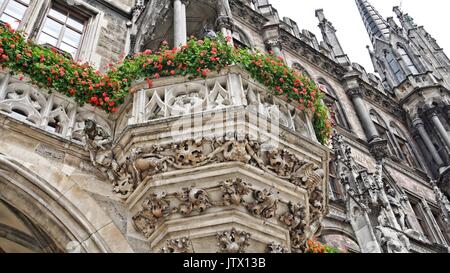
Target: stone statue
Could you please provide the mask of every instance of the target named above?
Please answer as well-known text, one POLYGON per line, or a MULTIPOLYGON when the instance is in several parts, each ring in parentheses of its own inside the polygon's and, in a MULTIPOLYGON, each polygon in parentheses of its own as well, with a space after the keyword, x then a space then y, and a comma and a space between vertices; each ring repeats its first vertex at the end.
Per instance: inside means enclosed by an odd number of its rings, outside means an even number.
POLYGON ((387 198, 390 205, 398 223, 400 226, 402 231, 404 231, 407 229, 406 224, 406 217, 405 219, 406 214, 403 206, 401 202, 402 202, 393 188, 389 186, 387 186, 387 198))
POLYGON ((382 212, 378 218, 379 225, 375 227, 375 232, 378 239, 380 243, 387 253, 409 253, 410 244, 408 238, 403 234, 393 229, 388 226, 388 222, 386 217, 382 212))
POLYGON ((436 181, 431 181, 432 186, 435 193, 436 199, 438 203, 441 210, 441 217, 443 221, 446 225, 447 232, 450 232, 450 202, 447 197, 440 189, 437 185, 436 181))
POLYGON ((110 146, 111 146, 112 140, 110 136, 103 128, 99 127, 95 121, 88 118, 85 122, 85 126, 83 130, 83 138, 85 142, 85 150, 89 152, 92 165, 102 172, 107 174, 109 180, 115 182, 117 178, 117 172, 119 167, 116 161, 115 161, 113 153, 110 146))

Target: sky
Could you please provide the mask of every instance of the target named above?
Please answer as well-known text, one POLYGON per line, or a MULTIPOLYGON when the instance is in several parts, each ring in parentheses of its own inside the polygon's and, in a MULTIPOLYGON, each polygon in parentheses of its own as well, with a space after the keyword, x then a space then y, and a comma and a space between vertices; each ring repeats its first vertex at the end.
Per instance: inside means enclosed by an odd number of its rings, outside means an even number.
MULTIPOLYGON (((268 0, 278 11, 280 18, 289 17, 295 21, 299 26, 300 30, 306 29, 315 33, 319 41, 323 39, 318 25, 318 21, 315 15, 315 10, 322 8, 326 17, 334 26, 337 30, 338 37, 344 50, 351 60, 364 66, 368 72, 373 72, 373 67, 366 46, 372 45, 356 5, 355 0, 268 0)), ((368 0, 381 14, 385 18, 393 16, 396 20, 396 16, 392 9, 395 6, 400 6, 404 13, 407 13, 414 18, 415 22, 420 26, 424 26, 427 31, 434 37, 447 54, 450 54, 450 35, 448 35, 449 30, 450 10, 450 1, 445 0, 368 0)))

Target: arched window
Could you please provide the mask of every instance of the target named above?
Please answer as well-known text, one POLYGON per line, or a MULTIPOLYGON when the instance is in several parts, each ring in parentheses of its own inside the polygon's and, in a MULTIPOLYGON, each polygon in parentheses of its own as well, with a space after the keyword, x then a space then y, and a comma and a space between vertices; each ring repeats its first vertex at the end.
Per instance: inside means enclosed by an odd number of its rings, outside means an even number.
POLYGON ((398 146, 399 156, 400 154, 400 159, 408 165, 412 167, 417 167, 419 166, 418 162, 413 153, 410 145, 405 135, 402 131, 396 124, 392 123, 390 125, 391 131, 393 135, 398 146))
POLYGON ((371 110, 370 113, 371 118, 373 122, 374 123, 380 137, 388 142, 388 151, 390 156, 392 156, 397 157, 395 149, 395 145, 393 143, 391 136, 390 136, 388 128, 382 118, 373 110, 371 110))
POLYGON ((385 57, 388 64, 392 73, 395 77, 398 83, 402 82, 405 78, 404 74, 397 60, 394 55, 390 52, 386 51, 385 53, 385 57))
POLYGON ((399 45, 398 47, 398 51, 403 61, 408 68, 412 74, 418 74, 419 72, 417 68, 406 51, 403 47, 399 45))
POLYGON ((252 45, 248 36, 240 29, 236 27, 235 28, 232 35, 233 41, 236 46, 247 48, 251 48, 252 46, 252 45))
POLYGON ((326 83, 323 79, 319 79, 318 84, 319 89, 321 89, 325 94, 326 95, 324 99, 325 104, 332 110, 333 115, 332 117, 336 124, 342 127, 347 129, 351 129, 348 121, 344 113, 343 108, 335 92, 331 87, 330 85, 326 83))
POLYGON ((303 66, 298 63, 294 63, 292 66, 292 68, 301 73, 305 76, 308 76, 306 77, 311 78, 310 74, 308 72, 303 66))

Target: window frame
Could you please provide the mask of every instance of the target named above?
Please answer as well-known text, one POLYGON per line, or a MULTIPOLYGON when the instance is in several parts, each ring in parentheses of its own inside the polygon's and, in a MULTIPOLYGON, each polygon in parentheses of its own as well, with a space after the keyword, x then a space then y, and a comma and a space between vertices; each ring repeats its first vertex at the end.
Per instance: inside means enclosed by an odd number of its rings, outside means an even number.
POLYGON ((402 68, 396 57, 392 52, 386 51, 385 50, 384 54, 386 62, 388 65, 391 73, 395 78, 398 83, 400 83, 406 79, 406 77, 403 71, 402 72, 402 68), (394 65, 399 69, 396 70, 394 66, 394 65))
POLYGON ((402 45, 397 45, 397 49, 401 58, 403 61, 405 65, 413 75, 419 74, 419 71, 416 65, 413 61, 408 52, 402 45))
POLYGON ((23 31, 30 34, 29 39, 35 40, 40 31, 43 26, 47 14, 54 3, 67 7, 88 18, 84 31, 84 36, 79 48, 76 61, 84 62, 88 62, 100 67, 101 59, 95 49, 100 38, 101 27, 105 13, 89 3, 84 2, 80 2, 76 5, 71 5, 66 2, 69 0, 31 0, 28 17, 24 21, 23 31))
POLYGON ((319 89, 325 93, 324 103, 327 104, 332 104, 336 108, 335 115, 336 115, 335 119, 336 125, 337 125, 347 130, 351 130, 352 129, 349 121, 348 120, 347 116, 346 116, 341 103, 334 90, 327 82, 320 78, 317 82, 319 89), (323 87, 327 90, 323 90, 322 88, 323 87))
MULTIPOLYGON (((44 14, 42 17, 39 27, 35 36, 37 41, 39 41, 40 37, 44 31, 45 24, 49 18, 62 26, 57 39, 57 43, 54 47, 65 52, 60 47, 63 42, 64 35, 67 29, 74 31, 81 34, 80 40, 75 55, 70 54, 75 60, 79 58, 81 51, 85 41, 87 28, 90 19, 90 15, 83 15, 80 11, 75 8, 68 7, 56 1, 51 1, 49 5, 46 9, 44 14), (83 26, 81 33, 77 30, 72 27, 67 25, 68 18, 73 18, 77 20, 77 22, 82 22, 83 26), (67 16, 66 17, 65 23, 56 18, 50 15, 50 11, 53 9, 58 12, 63 13, 67 16)), ((51 36, 55 39, 56 37, 51 36)), ((46 34, 50 36, 49 34, 45 33, 46 34)))
POLYGON ((388 150, 391 157, 399 158, 399 156, 394 142, 392 138, 391 133, 384 120, 376 111, 372 109, 372 110, 369 111, 369 114, 373 123, 374 124, 377 131, 381 138, 388 141, 388 150), (373 119, 376 118, 376 120, 373 119))
MULTIPOLYGON (((26 7, 25 11, 17 27, 17 29, 19 29, 21 28, 23 24, 24 18, 26 18, 27 14, 28 13, 31 6, 33 0, 29 0, 29 3, 27 4, 21 0, 4 0, 4 1, 0 6, 0 18, 4 14, 7 7, 10 2, 13 1, 17 2, 22 5, 26 7)), ((8 14, 8 16, 12 17, 12 16, 8 14)), ((2 22, 0 21, 0 23, 4 23, 2 22)), ((15 19, 18 20, 20 19, 15 19)))

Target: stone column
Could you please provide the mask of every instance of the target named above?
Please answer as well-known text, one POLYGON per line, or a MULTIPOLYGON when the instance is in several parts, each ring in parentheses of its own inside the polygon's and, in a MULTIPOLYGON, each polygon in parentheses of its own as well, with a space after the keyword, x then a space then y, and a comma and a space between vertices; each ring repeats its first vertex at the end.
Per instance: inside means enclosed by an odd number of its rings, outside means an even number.
POLYGON ((428 152, 430 152, 434 160, 439 166, 440 167, 444 165, 443 161, 431 140, 424 126, 422 119, 418 118, 417 118, 412 121, 414 127, 419 133, 423 141, 427 148, 428 152))
POLYGON ((449 149, 450 149, 450 138, 445 128, 439 118, 438 113, 435 109, 431 114, 431 119, 435 128, 438 132, 441 137, 449 149))
MULTIPOLYGON (((232 33, 234 25, 233 21, 230 17, 226 16, 221 16, 217 19, 216 23, 218 30, 219 28, 225 38, 230 37, 232 37, 232 33)), ((231 45, 233 45, 233 41, 231 38, 230 41, 228 43, 231 45)))
POLYGON ((365 131, 369 143, 378 138, 379 138, 379 135, 377 130, 363 101, 362 96, 362 92, 360 89, 356 88, 355 89, 351 89, 346 92, 349 97, 351 97, 354 107, 365 131))
POLYGON ((187 35, 186 8, 185 1, 183 0, 174 0, 173 7, 174 5, 174 46, 177 47, 184 45, 187 41, 187 35))

